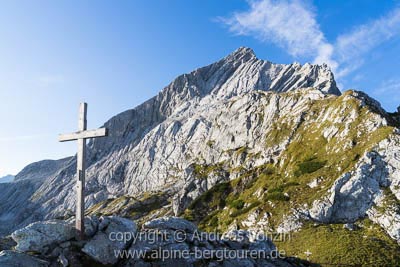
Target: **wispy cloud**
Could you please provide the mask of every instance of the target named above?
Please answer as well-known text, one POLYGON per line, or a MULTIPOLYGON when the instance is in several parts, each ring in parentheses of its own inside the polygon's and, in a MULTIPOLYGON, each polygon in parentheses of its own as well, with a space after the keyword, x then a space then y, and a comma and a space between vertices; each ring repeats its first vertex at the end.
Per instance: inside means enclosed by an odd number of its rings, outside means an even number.
POLYGON ((400 88, 400 79, 390 79, 383 82, 374 90, 371 93, 373 96, 381 99, 382 104, 389 106, 393 109, 399 106, 400 100, 400 94, 399 96, 400 88))
POLYGON ((397 8, 382 17, 362 25, 359 25, 349 32, 338 36, 335 45, 335 56, 337 60, 341 64, 341 68, 337 76, 343 77, 357 69, 364 63, 364 56, 373 49, 396 36, 400 35, 400 8, 397 8))
POLYGON ((235 34, 252 36, 264 42, 271 42, 285 49, 291 55, 295 57, 314 56, 315 63, 329 63, 332 67, 336 67, 337 63, 331 59, 333 50, 333 46, 327 42, 325 37, 315 19, 316 15, 312 6, 307 6, 304 2, 296 1, 285 1, 263 0, 261 1, 249 1, 250 8, 248 11, 238 12, 227 18, 218 18, 219 21, 228 26, 229 30, 235 34))
POLYGON ((384 16, 368 23, 358 26, 348 33, 338 36, 335 46, 340 61, 347 61, 353 59, 354 57, 362 55, 379 45, 387 41, 400 33, 400 9, 397 8, 384 16))
POLYGON ((307 57, 312 59, 315 64, 327 63, 339 78, 348 75, 364 64, 363 56, 377 46, 400 34, 400 8, 394 10, 382 17, 354 28, 350 32, 339 35, 335 41, 329 42, 325 37, 316 19, 315 9, 310 3, 299 0, 286 0, 282 1, 272 0, 249 0, 249 10, 235 13, 228 17, 218 18, 218 20, 228 27, 230 31, 236 34, 252 36, 264 42, 274 43, 285 50, 294 57, 307 57))
MULTIPOLYGON (((377 96, 384 95, 389 95, 393 96, 398 95, 398 93, 400 90, 400 79, 391 79, 382 83, 378 88, 373 91, 373 94, 377 96)), ((396 101, 400 99, 400 95, 399 97, 397 97, 396 101)))

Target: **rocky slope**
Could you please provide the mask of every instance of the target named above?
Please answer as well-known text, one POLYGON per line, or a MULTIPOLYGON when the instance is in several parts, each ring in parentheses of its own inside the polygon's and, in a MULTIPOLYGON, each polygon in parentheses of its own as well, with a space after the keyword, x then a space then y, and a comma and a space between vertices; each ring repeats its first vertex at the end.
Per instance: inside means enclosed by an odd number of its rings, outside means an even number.
MULTIPOLYGON (((215 63, 178 77, 155 97, 135 108, 119 114, 104 124, 110 131, 110 137, 90 141, 88 150, 87 193, 86 204, 90 214, 120 215, 144 222, 163 215, 184 216, 206 230, 216 229, 222 232, 236 228, 285 232, 296 231, 299 235, 298 242, 306 242, 303 235, 312 224, 324 226, 342 224, 349 228, 365 229, 372 222, 381 227, 367 233, 395 250, 399 249, 395 243, 400 241, 400 154, 398 114, 390 114, 383 110, 377 102, 362 92, 349 91, 341 95, 327 66, 290 64, 275 64, 257 58, 251 49, 240 48, 231 54, 215 63)), ((17 176, 15 183, 0 185, 0 221, 8 221, 0 227, 1 233, 8 233, 36 220, 72 216, 74 208, 75 157, 60 161, 57 167, 31 166, 17 176)), ((291 244, 292 254, 304 252, 295 250, 296 243, 291 244)))
POLYGON ((33 194, 44 184, 64 168, 72 158, 70 157, 65 159, 55 160, 46 160, 30 164, 23 169, 20 173, 16 175, 13 183, 8 183, 0 184, 0 234, 9 233, 10 231, 26 225, 29 222, 39 220, 43 218, 40 214, 35 213, 35 206, 31 204, 35 201, 32 198, 33 194))
POLYGON ((223 235, 202 232, 192 223, 183 219, 174 217, 163 217, 146 222, 140 230, 132 220, 114 216, 104 216, 99 218, 95 216, 85 217, 86 232, 87 240, 79 241, 75 239, 75 230, 73 226, 73 221, 64 221, 54 220, 34 223, 13 233, 11 239, 0 254, 0 264, 3 267, 22 266, 39 267, 60 266, 64 267, 69 266, 119 266, 123 267, 138 266, 221 266, 268 266, 290 267, 299 266, 309 266, 308 262, 282 256, 268 237, 241 230, 237 231, 231 231, 223 235), (250 251, 258 252, 265 257, 251 256, 250 251), (125 238, 117 239, 116 233, 125 233, 125 238), (10 250, 11 246, 15 246, 15 250, 10 250), (189 254, 177 254, 184 251, 189 254), (170 253, 176 257, 170 257, 167 253, 170 253))

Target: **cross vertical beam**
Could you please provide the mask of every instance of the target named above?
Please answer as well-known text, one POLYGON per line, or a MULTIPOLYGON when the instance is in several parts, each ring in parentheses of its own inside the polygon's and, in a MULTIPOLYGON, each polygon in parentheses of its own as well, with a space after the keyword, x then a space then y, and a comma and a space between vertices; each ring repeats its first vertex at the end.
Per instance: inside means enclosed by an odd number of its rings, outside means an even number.
MULTIPOLYGON (((84 218, 85 200, 84 196, 85 184, 85 173, 86 143, 86 139, 81 137, 78 141, 77 166, 77 192, 76 215, 76 227, 78 236, 82 239, 84 239, 84 235, 85 231, 84 226, 84 218)), ((78 130, 84 132, 87 128, 87 103, 81 103, 79 109, 79 115, 78 130)))
POLYGON ((63 134, 59 135, 59 141, 62 142, 76 140, 78 141, 77 166, 77 182, 76 193, 77 197, 76 208, 76 222, 77 238, 83 240, 85 231, 84 225, 85 205, 85 173, 86 165, 85 167, 86 151, 86 139, 93 138, 108 136, 108 132, 107 128, 103 128, 92 130, 87 130, 87 103, 81 103, 79 109, 78 127, 78 131, 74 133, 63 134))

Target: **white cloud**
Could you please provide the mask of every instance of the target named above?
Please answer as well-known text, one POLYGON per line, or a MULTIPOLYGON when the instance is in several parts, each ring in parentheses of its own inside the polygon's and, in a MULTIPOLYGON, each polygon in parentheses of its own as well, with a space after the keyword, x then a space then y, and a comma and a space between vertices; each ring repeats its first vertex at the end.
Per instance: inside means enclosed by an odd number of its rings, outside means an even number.
POLYGON ((348 33, 338 36, 335 46, 339 60, 345 62, 351 60, 355 57, 363 55, 375 47, 387 41, 400 33, 400 9, 398 8, 380 18, 357 27, 348 33))
POLYGON ((400 80, 398 79, 391 79, 382 83, 378 88, 373 91, 373 94, 377 96, 385 95, 389 95, 393 98, 394 96, 396 101, 400 99, 400 96, 398 96, 398 92, 400 91, 400 80))
POLYGON ((362 58, 358 58, 354 57, 353 59, 346 62, 340 62, 340 66, 336 69, 335 76, 336 78, 340 78, 345 77, 362 66, 364 64, 364 60, 362 58))
POLYGON ((286 1, 263 0, 259 1, 249 1, 250 9, 247 11, 234 13, 230 18, 219 18, 219 20, 229 27, 230 31, 236 34, 253 36, 262 41, 273 43, 287 50, 289 54, 295 57, 313 57, 315 63, 327 63, 334 69, 337 65, 336 61, 332 60, 333 46, 327 42, 315 18, 315 14, 312 6, 307 6, 304 2, 298 1, 286 1))
POLYGON ((400 79, 396 78, 394 79, 389 79, 381 83, 376 89, 372 91, 372 95, 375 97, 379 98, 381 102, 384 106, 388 106, 393 110, 397 107, 399 107, 400 99, 399 90, 400 92, 400 79))
POLYGON ((341 66, 338 73, 335 75, 338 77, 344 77, 360 67, 364 62, 363 57, 374 48, 400 34, 400 9, 398 8, 380 18, 359 26, 349 32, 338 36, 335 45, 335 59, 339 62, 341 66))
POLYGON ((249 1, 250 9, 242 12, 237 12, 227 18, 218 18, 219 21, 228 26, 229 30, 235 34, 252 36, 264 42, 268 42, 273 43, 285 49, 288 53, 294 57, 305 57, 312 58, 313 63, 327 63, 335 73, 337 78, 345 77, 360 67, 364 62, 363 56, 377 46, 400 34, 400 7, 380 18, 359 26, 347 33, 338 36, 335 42, 328 42, 325 37, 316 19, 315 9, 309 4, 300 0, 286 0, 282 1, 272 0, 256 0, 249 1))

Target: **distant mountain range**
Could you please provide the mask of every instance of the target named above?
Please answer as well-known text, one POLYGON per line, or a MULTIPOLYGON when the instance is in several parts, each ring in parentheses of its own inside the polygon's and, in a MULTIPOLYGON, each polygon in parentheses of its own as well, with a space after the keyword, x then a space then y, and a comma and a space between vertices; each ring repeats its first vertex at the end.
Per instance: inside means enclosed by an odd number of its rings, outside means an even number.
POLYGON ((14 176, 12 175, 5 175, 7 176, 0 177, 0 183, 8 183, 13 181, 14 180, 14 176))

